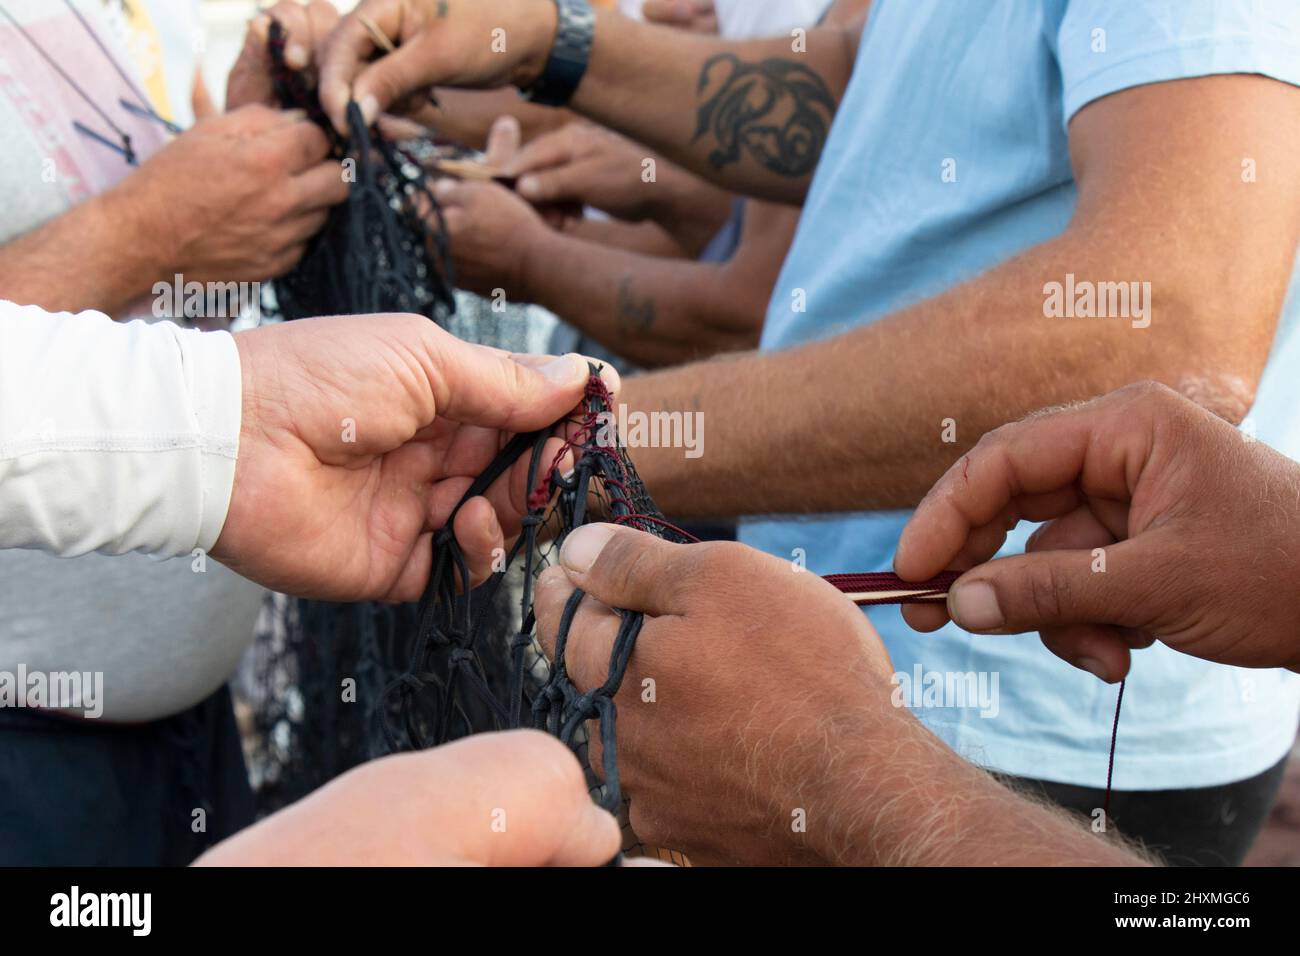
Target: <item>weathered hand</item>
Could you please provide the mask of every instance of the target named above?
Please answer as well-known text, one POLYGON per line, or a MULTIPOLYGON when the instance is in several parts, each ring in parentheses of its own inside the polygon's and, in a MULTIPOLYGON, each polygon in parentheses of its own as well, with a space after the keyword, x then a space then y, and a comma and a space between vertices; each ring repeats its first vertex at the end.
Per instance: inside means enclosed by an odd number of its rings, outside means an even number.
POLYGON ((660 175, 684 175, 675 167, 623 136, 585 122, 573 122, 529 142, 504 168, 504 172, 518 178, 518 193, 534 204, 573 203, 592 206, 621 219, 637 221, 651 217, 657 202, 673 190, 673 184, 662 182, 660 175))
POLYGON ((483 182, 462 182, 446 179, 437 184, 436 195, 442 207, 458 282, 462 287, 486 296, 501 288, 511 300, 529 301, 531 297, 527 281, 527 263, 530 256, 538 255, 552 232, 537 211, 509 190, 498 184, 483 182))
POLYGON ((717 34, 719 26, 714 0, 646 0, 642 8, 642 15, 649 22, 672 26, 700 33, 717 34))
POLYGON ((595 805, 587 792, 581 767, 570 751, 552 737, 531 730, 476 736, 427 751, 383 758, 356 768, 306 798, 212 848, 195 863, 202 866, 600 866, 615 856, 620 840, 618 821, 595 805))
POLYGON ((321 130, 299 113, 277 111, 261 105, 252 105, 199 122, 144 163, 140 169, 105 196, 120 213, 140 223, 139 235, 156 247, 155 259, 167 265, 168 272, 155 278, 170 280, 173 272, 183 274, 186 281, 215 282, 259 281, 283 275, 299 261, 309 239, 324 226, 329 208, 346 199, 348 190, 340 163, 327 160, 329 144, 321 130))
MULTIPOLYGON (((381 315, 307 320, 236 334, 242 367, 243 399, 240 446, 228 516, 212 555, 250 579, 286 593, 337 600, 413 600, 421 594, 431 570, 431 538, 512 434, 548 427, 577 406, 590 373, 586 359, 517 356, 460 341, 419 315, 381 315)), ((515 533, 526 510, 526 462, 521 462, 482 498, 472 500, 457 516, 454 529, 476 580, 489 572, 494 549, 515 533)))
MULTIPOLYGON (((872 772, 871 748, 887 752, 903 733, 916 734, 915 720, 891 703, 890 660, 864 615, 828 583, 781 560, 736 544, 675 545, 632 530, 594 524, 573 532, 560 553, 561 566, 548 569, 539 582, 535 601, 543 645, 553 654, 557 623, 575 586, 587 592, 571 628, 566 654, 567 673, 585 691, 605 682, 618 620, 611 607, 644 611, 647 616, 617 701, 620 774, 636 834, 649 844, 684 851, 693 862, 771 864, 833 861, 850 849, 845 840, 859 814, 861 793, 848 783, 872 772)), ((600 766, 597 746, 591 765, 600 766)))
POLYGON ((944 476, 922 502, 900 540, 895 565, 900 576, 919 581, 948 568, 972 568, 953 587, 946 607, 907 607, 905 617, 918 630, 933 630, 951 618, 968 630, 999 635, 1038 630, 1046 646, 1060 657, 1111 682, 1128 672, 1131 650, 1158 641, 1184 653, 1231 665, 1300 669, 1300 466, 1161 385, 1130 386, 1090 403, 1034 417, 991 432, 944 476), (1025 555, 989 561, 1019 520, 1048 521, 1031 539, 1025 555))
POLYGON ((345 130, 348 100, 357 100, 367 120, 374 121, 382 112, 400 112, 404 101, 422 109, 427 102, 427 93, 435 86, 487 88, 527 84, 542 73, 550 54, 557 28, 556 6, 531 0, 363 0, 351 14, 345 16, 326 44, 321 69, 321 100, 338 129, 345 130), (363 17, 385 34, 399 49, 370 62, 378 46, 363 17))
POLYGON ((227 80, 226 109, 230 110, 254 103, 275 107, 279 106, 272 83, 272 66, 267 47, 268 33, 272 20, 278 20, 286 32, 285 62, 290 68, 313 74, 317 68, 323 43, 341 18, 338 9, 327 0, 280 0, 257 15, 249 24, 242 50, 227 80))

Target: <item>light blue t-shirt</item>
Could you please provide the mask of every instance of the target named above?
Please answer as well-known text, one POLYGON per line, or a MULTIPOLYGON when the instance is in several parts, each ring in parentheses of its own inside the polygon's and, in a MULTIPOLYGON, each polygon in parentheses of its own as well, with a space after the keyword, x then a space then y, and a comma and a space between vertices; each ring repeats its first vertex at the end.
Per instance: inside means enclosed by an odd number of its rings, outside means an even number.
MULTIPOLYGON (((853 75, 806 203, 798 234, 774 294, 764 333, 764 348, 775 349, 830 336, 947 290, 1064 231, 1077 198, 1068 155, 1067 124, 1075 112, 1099 97, 1141 84, 1212 74, 1255 73, 1300 85, 1300 1, 1276 0, 875 0, 853 75)), ((896 664, 903 700, 922 701, 926 680, 982 671, 987 681, 982 703, 949 693, 913 710, 933 730, 968 759, 1008 773, 1085 786, 1104 787, 1116 690, 1052 656, 1035 636, 974 637, 952 626, 931 636, 910 631, 895 608, 870 612, 896 664)), ((1158 646, 1135 653, 1119 733, 1114 786, 1125 791, 1213 786, 1259 774, 1282 758, 1294 741, 1300 707, 1300 677, 1280 670, 1252 671, 1200 662, 1158 646)), ((779 556, 802 554, 817 573, 888 570, 908 512, 879 512, 818 518, 745 522, 743 541, 779 556)), ((1249 419, 1261 440, 1300 458, 1300 281, 1293 281, 1275 347, 1249 419)), ((1006 551, 1021 552, 1029 529, 1021 527, 1006 551)))

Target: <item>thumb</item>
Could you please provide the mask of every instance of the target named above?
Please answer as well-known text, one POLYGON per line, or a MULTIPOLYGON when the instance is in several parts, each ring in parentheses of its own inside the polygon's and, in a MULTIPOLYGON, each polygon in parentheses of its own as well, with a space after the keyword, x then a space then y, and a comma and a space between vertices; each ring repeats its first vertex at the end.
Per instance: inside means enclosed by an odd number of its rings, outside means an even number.
MULTIPOLYGON (((540 360, 467 343, 428 325, 424 356, 439 415, 456 422, 514 432, 527 432, 551 426, 575 408, 582 399, 591 374, 591 360, 575 354, 540 360)), ((604 372, 612 392, 618 387, 617 376, 604 372)))
POLYGON ((401 44, 405 3, 377 1, 342 19, 327 40, 321 61, 319 85, 321 104, 339 132, 347 133, 347 109, 349 101, 357 102, 368 125, 373 123, 397 101, 429 84, 425 77, 429 56, 427 49, 422 54, 417 43, 401 44), (398 46, 370 63, 378 48, 366 20, 398 46))
POLYGON ((447 757, 452 778, 475 784, 460 787, 449 802, 461 818, 454 829, 462 858, 470 862, 498 866, 600 866, 617 855, 621 837, 617 820, 592 802, 581 765, 569 749, 553 737, 532 729, 472 736, 437 749, 447 757))
POLYGON ((1162 569, 1140 538, 1093 551, 1065 550, 1044 551, 994 560, 966 572, 952 587, 948 596, 948 613, 961 628, 978 633, 1009 634, 1081 625, 1109 625, 1119 627, 1139 627, 1161 612, 1156 602, 1169 600, 1169 588, 1160 586, 1162 569))
POLYGON ((647 613, 653 616, 681 613, 685 607, 684 583, 695 577, 693 570, 696 560, 708 547, 700 545, 683 545, 666 541, 644 532, 609 524, 592 524, 575 529, 565 540, 560 552, 560 562, 572 581, 593 598, 610 607, 647 613))
POLYGON ((519 121, 513 115, 505 114, 495 119, 489 134, 485 156, 485 165, 493 169, 503 169, 513 160, 520 150, 522 141, 522 131, 519 121))

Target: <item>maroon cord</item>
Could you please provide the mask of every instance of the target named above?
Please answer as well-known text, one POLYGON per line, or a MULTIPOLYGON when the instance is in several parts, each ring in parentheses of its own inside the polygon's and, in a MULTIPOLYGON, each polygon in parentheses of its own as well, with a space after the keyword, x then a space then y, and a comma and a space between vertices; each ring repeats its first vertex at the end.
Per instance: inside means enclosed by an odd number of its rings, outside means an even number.
POLYGON ((908 582, 890 572, 828 575, 825 579, 844 593, 852 596, 858 606, 877 606, 895 604, 913 604, 938 603, 946 596, 951 586, 962 572, 949 571, 929 580, 921 582, 908 582), (885 594, 874 598, 873 594, 885 594))

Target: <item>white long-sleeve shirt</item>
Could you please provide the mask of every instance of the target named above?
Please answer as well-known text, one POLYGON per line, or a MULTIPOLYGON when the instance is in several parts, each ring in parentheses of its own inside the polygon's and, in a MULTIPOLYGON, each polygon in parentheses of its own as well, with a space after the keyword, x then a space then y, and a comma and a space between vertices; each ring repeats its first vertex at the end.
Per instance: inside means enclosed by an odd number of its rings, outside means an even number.
POLYGON ((232 490, 241 416, 241 372, 233 336, 185 329, 171 323, 116 323, 101 313, 51 315, 35 307, 22 307, 0 302, 0 548, 32 548, 67 557, 93 552, 116 554, 136 551, 169 558, 211 548, 222 529, 232 490))
POLYGON ((187 330, 168 322, 117 324, 100 313, 53 314, 0 301, 0 671, 98 671, 104 675, 104 719, 141 722, 175 713, 200 701, 227 680, 251 640, 261 589, 206 557, 224 524, 233 484, 241 414, 241 371, 234 339, 228 333, 187 330))

